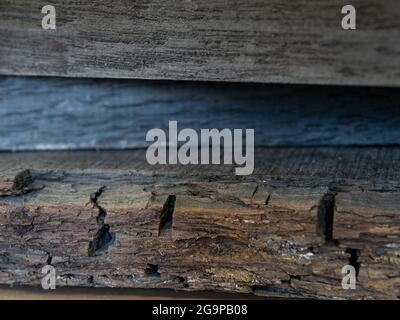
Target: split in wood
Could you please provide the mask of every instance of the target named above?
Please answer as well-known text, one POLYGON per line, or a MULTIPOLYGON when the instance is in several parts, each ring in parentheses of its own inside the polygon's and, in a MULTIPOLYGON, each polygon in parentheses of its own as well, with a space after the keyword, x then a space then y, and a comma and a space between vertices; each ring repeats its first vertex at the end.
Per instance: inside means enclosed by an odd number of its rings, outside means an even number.
POLYGON ((96 218, 96 221, 99 226, 99 228, 93 240, 89 242, 88 253, 89 256, 93 256, 101 254, 107 251, 108 247, 114 243, 115 239, 115 234, 110 233, 110 226, 104 223, 107 213, 105 209, 98 204, 99 198, 104 191, 106 187, 101 187, 94 193, 90 194, 90 201, 94 208, 98 209, 98 214, 96 218))

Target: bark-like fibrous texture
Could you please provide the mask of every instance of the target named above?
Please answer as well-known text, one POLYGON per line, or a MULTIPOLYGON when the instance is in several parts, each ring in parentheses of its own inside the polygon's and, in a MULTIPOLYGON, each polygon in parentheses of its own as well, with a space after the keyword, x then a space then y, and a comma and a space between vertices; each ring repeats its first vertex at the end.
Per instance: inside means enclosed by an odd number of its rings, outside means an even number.
MULTIPOLYGON (((71 154, 70 160, 74 159, 76 169, 53 170, 51 152, 42 155, 42 165, 48 163, 49 169, 35 169, 36 164, 30 154, 25 154, 34 169, 20 171, 14 178, 11 168, 4 171, 0 183, 0 284, 39 285, 42 277, 41 268, 48 263, 57 269, 57 285, 68 286, 157 288, 173 288, 181 290, 215 290, 229 292, 249 292, 269 296, 330 298, 395 298, 399 297, 400 265, 399 251, 400 217, 399 184, 389 178, 397 174, 375 173, 376 178, 386 176, 385 180, 364 179, 372 172, 359 167, 360 179, 338 179, 331 173, 324 177, 308 176, 309 168, 321 166, 317 161, 304 166, 304 175, 291 176, 294 167, 287 167, 287 175, 257 175, 239 178, 226 174, 219 176, 194 167, 192 172, 178 168, 156 173, 143 164, 143 170, 104 169, 102 164, 92 162, 92 169, 81 169, 88 165, 71 154), (341 285, 342 269, 344 265, 353 265, 357 271, 357 290, 344 290, 341 285)), ((387 150, 383 161, 393 160, 393 153, 387 150)), ((368 153, 367 149, 360 152, 360 160, 368 153)), ((124 161, 116 158, 116 166, 124 161)))

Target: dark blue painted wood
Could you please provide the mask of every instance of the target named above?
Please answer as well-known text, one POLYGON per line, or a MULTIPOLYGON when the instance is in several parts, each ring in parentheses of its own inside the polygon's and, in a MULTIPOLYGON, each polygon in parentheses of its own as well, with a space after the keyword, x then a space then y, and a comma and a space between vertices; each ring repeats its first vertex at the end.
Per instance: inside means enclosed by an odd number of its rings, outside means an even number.
POLYGON ((256 146, 380 145, 400 144, 400 89, 374 88, 239 84, 118 80, 13 77, 0 77, 0 150, 75 149, 90 149, 137 148, 146 146, 145 136, 147 131, 157 127, 167 129, 169 120, 177 120, 179 128, 254 128, 256 146))

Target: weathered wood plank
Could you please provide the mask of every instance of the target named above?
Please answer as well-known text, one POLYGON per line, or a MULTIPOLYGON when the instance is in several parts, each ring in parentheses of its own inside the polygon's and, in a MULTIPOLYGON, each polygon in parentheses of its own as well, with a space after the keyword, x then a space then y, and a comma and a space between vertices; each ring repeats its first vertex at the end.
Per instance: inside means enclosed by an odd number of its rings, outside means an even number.
POLYGON ((148 130, 155 128, 168 130, 168 120, 177 120, 179 129, 190 127, 196 130, 203 128, 255 128, 255 146, 373 145, 400 144, 400 91, 396 89, 380 88, 358 88, 315 86, 263 85, 143 81, 43 78, 0 77, 0 150, 71 149, 106 149, 146 147, 145 137, 148 130))
MULTIPOLYGON (((302 174, 291 175, 294 171, 288 163, 286 174, 257 174, 247 177, 237 177, 227 174, 217 175, 201 166, 191 168, 191 173, 176 166, 156 173, 143 167, 139 170, 129 170, 127 163, 114 156, 117 163, 116 169, 104 168, 107 164, 95 161, 97 153, 87 152, 83 162, 72 153, 64 153, 65 161, 61 161, 57 169, 56 160, 49 161, 54 153, 40 153, 36 161, 24 154, 31 170, 13 176, 20 165, 4 170, 0 179, 0 283, 19 285, 40 285, 42 265, 49 263, 56 267, 59 277, 58 286, 161 288, 173 288, 181 290, 208 290, 250 293, 271 296, 331 298, 397 298, 399 294, 399 271, 400 221, 398 216, 400 206, 399 185, 396 173, 380 175, 380 169, 373 166, 369 169, 365 168, 359 177, 339 178, 333 170, 327 170, 325 175, 313 178, 307 174, 306 164, 302 174), (353 264, 358 269, 357 290, 343 290, 341 286, 342 266, 353 264), (50 164, 47 169, 37 169, 46 163, 50 164), (371 178, 376 171, 377 181, 371 178)), ((360 168, 372 160, 367 156, 369 148, 359 148, 360 168)), ((392 149, 389 148, 384 158, 377 156, 389 168, 394 166, 392 149)), ((17 154, 1 154, 4 162, 22 156, 17 154)), ((322 157, 315 157, 316 161, 308 167, 324 166, 322 157)), ((344 153, 341 158, 351 168, 353 159, 344 153)))
MULTIPOLYGON (((254 176, 282 176, 310 178, 310 185, 314 178, 330 181, 339 180, 344 181, 348 179, 355 180, 370 181, 376 183, 394 182, 400 180, 400 171, 397 166, 400 161, 400 147, 333 147, 303 148, 298 147, 294 148, 255 148, 255 161, 254 176)), ((234 176, 234 165, 149 165, 146 160, 145 150, 139 149, 137 150, 94 151, 62 151, 20 152, 12 153, 0 152, 0 177, 7 178, 13 177, 25 169, 69 171, 78 170, 92 170, 105 171, 109 170, 124 171, 150 172, 155 175, 163 174, 188 178, 195 176, 234 176)))
POLYGON ((41 28, 41 7, 48 3, 40 1, 16 0, 2 0, 0 7, 0 73, 18 75, 51 75, 56 76, 199 80, 323 84, 374 85, 398 86, 400 82, 400 23, 400 3, 396 0, 353 0, 352 4, 357 8, 357 30, 346 31, 341 28, 341 9, 348 1, 311 0, 282 1, 278 0, 256 1, 239 0, 235 1, 221 0, 174 1, 154 0, 144 2, 120 0, 111 2, 102 0, 91 1, 55 0, 50 3, 57 9, 57 29, 48 31, 41 28))

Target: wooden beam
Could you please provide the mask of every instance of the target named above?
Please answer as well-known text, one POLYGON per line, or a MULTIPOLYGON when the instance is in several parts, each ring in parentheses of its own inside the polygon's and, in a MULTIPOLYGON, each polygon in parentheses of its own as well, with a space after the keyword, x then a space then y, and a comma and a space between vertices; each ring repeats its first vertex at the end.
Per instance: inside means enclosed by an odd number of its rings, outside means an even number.
POLYGON ((343 15, 341 11, 348 1, 311 0, 282 1, 278 0, 254 1, 239 0, 234 2, 227 0, 174 1, 154 0, 144 2, 134 1, 70 1, 55 0, 50 3, 56 7, 56 30, 42 30, 41 23, 43 16, 41 9, 48 2, 21 0, 3 0, 0 4, 0 73, 16 75, 43 75, 77 77, 105 77, 128 78, 286 83, 396 86, 400 84, 399 61, 400 39, 400 3, 396 0, 353 0, 352 4, 357 10, 357 30, 343 30, 341 26, 343 15))
MULTIPOLYGON (((379 160, 384 162, 389 171, 382 175, 377 167, 361 169, 358 177, 344 179, 337 176, 337 163, 343 161, 351 168, 353 159, 344 153, 341 160, 331 164, 320 176, 310 176, 307 168, 324 166, 324 159, 318 156, 312 164, 298 163, 304 174, 293 175, 294 171, 288 164, 286 174, 257 174, 247 177, 236 177, 226 173, 218 175, 202 166, 192 167, 188 170, 178 166, 155 172, 143 166, 140 170, 122 169, 124 161, 114 155, 116 167, 105 169, 105 164, 96 160, 96 152, 81 158, 83 162, 72 153, 64 153, 65 164, 52 160, 54 153, 44 153, 30 158, 30 154, 24 154, 26 170, 20 171, 19 165, 4 170, 0 182, 0 283, 16 285, 40 285, 42 265, 52 264, 58 272, 57 284, 61 286, 94 287, 168 288, 190 291, 203 290, 249 293, 267 296, 329 298, 395 298, 399 296, 398 250, 400 245, 399 186, 394 167, 392 147, 381 151, 387 155, 379 160), (344 290, 341 285, 342 269, 346 265, 353 265, 358 272, 356 290, 344 290), (47 169, 40 169, 40 161, 32 161, 34 157, 50 164, 47 169)), ((358 168, 364 168, 376 151, 360 147, 358 168)), ((3 154, 4 162, 10 163, 10 158, 18 159, 19 154, 3 154)))
POLYGON ((196 130, 216 128, 255 128, 255 146, 388 145, 399 145, 400 137, 400 92, 394 88, 360 88, 313 86, 202 83, 118 80, 0 77, 0 150, 87 149, 114 149, 147 147, 146 132, 154 128, 160 128, 168 131, 168 120, 177 120, 179 129, 192 128, 196 130))

